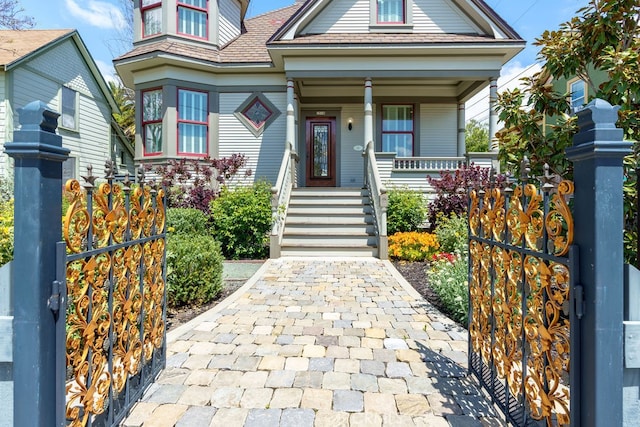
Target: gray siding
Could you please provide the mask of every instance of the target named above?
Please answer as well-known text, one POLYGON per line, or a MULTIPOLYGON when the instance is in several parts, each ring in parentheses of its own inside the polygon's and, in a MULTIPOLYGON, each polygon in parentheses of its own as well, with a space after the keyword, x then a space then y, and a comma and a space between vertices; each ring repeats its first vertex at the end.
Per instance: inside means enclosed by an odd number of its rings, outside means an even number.
MULTIPOLYGON (((7 81, 5 72, 0 71, 0 146, 2 146, 5 142, 9 140, 13 130, 12 120, 12 114, 10 114, 10 110, 11 106, 10 102, 7 98, 7 92, 6 87, 7 81)), ((4 177, 8 175, 10 170, 10 158, 4 154, 4 150, 0 150, 0 177, 4 177)))
POLYGON ((464 13, 448 0, 414 0, 412 11, 414 32, 425 33, 476 33, 478 30, 464 13))
POLYGON ((219 42, 221 46, 226 44, 240 35, 240 12, 241 12, 239 3, 235 0, 221 0, 219 4, 219 42))
MULTIPOLYGON (((77 158, 77 173, 84 173, 90 163, 98 173, 103 170, 105 160, 110 157, 109 152, 111 109, 89 69, 72 41, 68 41, 35 58, 27 64, 13 70, 13 108, 19 108, 35 100, 42 100, 54 111, 60 111, 60 89, 64 85, 78 92, 78 131, 59 129, 59 133, 63 138, 63 145, 71 150, 70 156, 77 158)), ((14 118, 14 126, 18 125, 17 113, 14 118)))
POLYGON ((369 32, 369 22, 370 20, 369 7, 370 0, 338 0, 330 3, 301 33, 306 34, 343 33, 362 33, 369 32))
POLYGON ((248 157, 247 168, 252 169, 252 176, 247 179, 243 179, 244 171, 240 171, 235 183, 249 183, 261 178, 266 178, 270 183, 275 184, 284 152, 286 127, 286 93, 263 93, 282 113, 259 137, 254 136, 234 115, 235 111, 252 93, 220 93, 219 142, 219 158, 227 157, 235 153, 241 153, 248 157))
MULTIPOLYGON (((476 33, 480 31, 464 13, 448 0, 413 0, 412 10, 413 24, 413 32, 420 33, 476 33)), ((300 33, 305 34, 344 33, 362 33, 369 32, 370 18, 370 0, 341 0, 332 2, 300 33)))
POLYGON ((360 103, 351 105, 345 105, 342 109, 341 120, 338 124, 341 137, 338 148, 340 153, 340 187, 360 187, 363 183, 363 164, 362 150, 354 150, 356 146, 364 147, 364 133, 363 122, 364 118, 363 107, 360 103), (348 132, 348 121, 349 117, 353 118, 353 129, 348 132))
POLYGON ((420 156, 425 157, 457 157, 457 106, 454 104, 421 104, 420 109, 420 156))

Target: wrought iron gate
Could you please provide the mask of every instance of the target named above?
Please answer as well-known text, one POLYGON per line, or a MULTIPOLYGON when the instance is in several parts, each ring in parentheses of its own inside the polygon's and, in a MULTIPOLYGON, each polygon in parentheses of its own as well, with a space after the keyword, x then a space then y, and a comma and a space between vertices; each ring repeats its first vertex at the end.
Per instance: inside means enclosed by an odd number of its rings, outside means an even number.
POLYGON ((113 426, 118 424, 166 363, 165 324, 166 315, 165 276, 165 191, 151 182, 145 182, 144 170, 138 170, 138 184, 132 183, 127 175, 122 183, 115 183, 113 162, 107 161, 105 182, 98 186, 90 168, 82 186, 78 180, 69 180, 64 188, 69 202, 63 221, 64 242, 58 244, 58 275, 59 299, 53 298, 53 306, 58 306, 60 319, 57 323, 58 399, 57 426, 113 426))
MULTIPOLYGON (((574 293, 581 293, 577 281, 577 248, 573 246, 573 219, 570 204, 574 184, 549 174, 547 165, 539 187, 533 184, 525 172, 520 185, 500 187, 494 184, 488 188, 471 190, 469 205, 469 295, 470 299, 469 332, 469 368, 504 413, 508 421, 518 426, 541 425, 579 425, 577 418, 579 401, 578 352, 570 350, 578 348, 580 308, 574 306, 574 293)), ((521 169, 529 170, 526 162, 521 169)))

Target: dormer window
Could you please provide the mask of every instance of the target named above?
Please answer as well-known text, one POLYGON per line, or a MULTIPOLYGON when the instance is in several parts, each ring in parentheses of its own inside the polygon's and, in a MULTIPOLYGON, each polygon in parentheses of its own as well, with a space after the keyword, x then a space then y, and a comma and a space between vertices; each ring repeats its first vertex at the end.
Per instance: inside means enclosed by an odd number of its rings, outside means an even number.
POLYGON ((141 0, 142 28, 143 37, 147 37, 162 33, 162 0, 141 0))
POLYGON ((384 24, 389 23, 394 24, 402 24, 406 23, 405 6, 405 0, 377 0, 377 24, 384 24))
POLYGON ((178 33, 181 34, 195 37, 205 39, 207 38, 207 21, 208 17, 207 4, 207 0, 178 0, 177 4, 178 14, 178 33))

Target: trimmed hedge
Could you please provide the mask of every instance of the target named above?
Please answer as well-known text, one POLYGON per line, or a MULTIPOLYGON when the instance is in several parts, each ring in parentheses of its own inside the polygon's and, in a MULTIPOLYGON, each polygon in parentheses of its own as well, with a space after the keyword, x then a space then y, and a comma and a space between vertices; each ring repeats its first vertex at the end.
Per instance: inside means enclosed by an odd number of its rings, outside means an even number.
POLYGON ((167 285, 168 305, 174 307, 186 305, 194 305, 206 303, 215 298, 222 289, 222 279, 223 259, 219 243, 210 236, 189 234, 177 234, 168 236, 166 261, 167 269, 167 285))
POLYGON ((223 253, 227 259, 265 259, 269 253, 269 235, 272 225, 271 188, 269 183, 261 181, 250 186, 231 189, 224 187, 220 197, 211 202, 211 215, 213 234, 216 240, 221 243, 223 253))

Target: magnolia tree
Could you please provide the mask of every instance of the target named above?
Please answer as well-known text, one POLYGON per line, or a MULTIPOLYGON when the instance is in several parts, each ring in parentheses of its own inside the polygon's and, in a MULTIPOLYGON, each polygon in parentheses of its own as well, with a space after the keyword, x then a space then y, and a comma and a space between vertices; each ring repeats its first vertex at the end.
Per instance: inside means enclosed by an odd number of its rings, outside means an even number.
MULTIPOLYGON (((569 94, 555 92, 548 82, 552 79, 580 77, 589 89, 590 98, 598 97, 620 107, 618 126, 622 128, 626 139, 637 141, 640 130, 640 3, 636 0, 591 0, 587 6, 577 11, 577 16, 561 25, 557 31, 546 31, 533 43, 540 47, 539 58, 546 63, 543 71, 529 78, 523 79, 525 87, 504 92, 499 95, 497 110, 505 127, 497 136, 500 143, 500 160, 517 174, 521 160, 525 155, 530 158, 534 175, 542 175, 543 163, 548 163, 552 170, 567 178, 572 177, 572 166, 566 159, 564 150, 572 144, 572 137, 577 130, 575 116, 570 115, 569 94), (544 118, 551 115, 557 118, 556 123, 545 125, 544 118), (595 76, 605 76, 605 82, 598 84, 595 76)), ((636 187, 639 147, 637 142, 634 146, 634 153, 625 159, 625 261, 636 263, 638 239, 637 224, 637 195, 636 187)))

